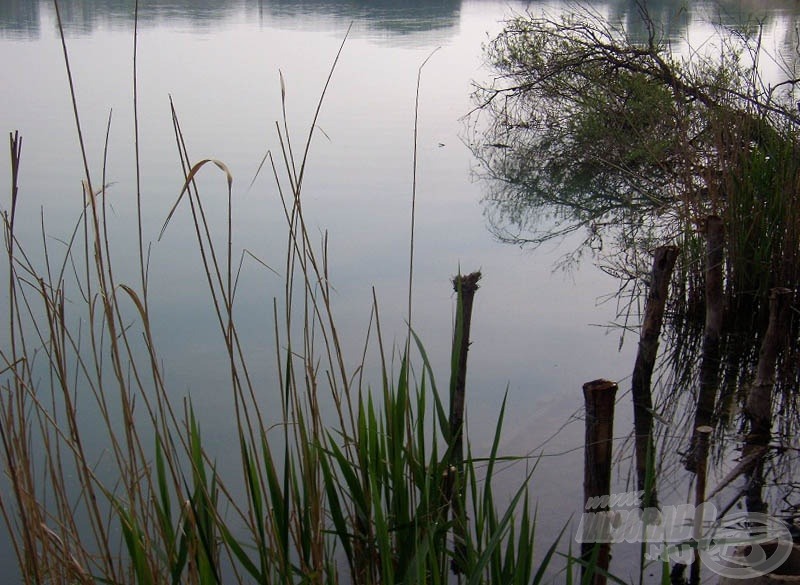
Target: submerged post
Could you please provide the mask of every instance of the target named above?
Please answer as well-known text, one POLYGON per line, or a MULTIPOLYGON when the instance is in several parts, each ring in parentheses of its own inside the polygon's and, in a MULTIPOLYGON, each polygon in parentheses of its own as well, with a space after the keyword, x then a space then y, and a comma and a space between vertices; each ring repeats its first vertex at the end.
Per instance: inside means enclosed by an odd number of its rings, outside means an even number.
MULTIPOLYGON (((701 506, 705 501, 707 474, 707 462, 710 436, 713 430, 711 426, 704 425, 695 429, 697 461, 695 491, 695 515, 693 525, 693 536, 695 543, 701 542, 703 531, 703 515, 701 506)), ((699 554, 699 547, 694 548, 694 561, 691 566, 689 585, 699 585, 701 561, 699 554)))
MULTIPOLYGON (((602 378, 583 384, 583 391, 585 406, 586 431, 585 436, 584 493, 584 506, 590 503, 601 502, 601 498, 610 494, 612 459, 614 407, 616 392, 619 386, 614 382, 602 378)), ((595 543, 589 542, 581 542, 581 555, 584 560, 596 559, 595 567, 607 572, 610 561, 610 544, 606 542, 595 543), (594 550, 598 546, 596 557, 594 550)), ((605 574, 594 573, 592 585, 605 585, 606 579, 605 574)), ((602 512, 608 509, 607 505, 592 506, 591 512, 602 512)), ((590 569, 584 565, 582 569, 583 580, 590 569)))
MULTIPOLYGON (((792 290, 785 288, 774 288, 770 291, 769 314, 769 323, 760 348, 756 375, 748 393, 745 408, 745 414, 749 423, 749 428, 743 452, 743 459, 760 451, 765 454, 771 438, 772 416, 772 395, 775 382, 775 373, 778 355, 787 335, 788 319, 787 314, 792 296, 792 290)), ((747 473, 746 506, 749 512, 766 512, 767 507, 762 497, 763 477, 763 460, 757 462, 753 469, 747 473)))
POLYGON ((646 492, 642 502, 643 507, 655 506, 657 500, 655 487, 647 484, 648 457, 652 461, 654 454, 653 427, 653 409, 651 391, 651 381, 655 365, 671 275, 678 255, 678 248, 674 246, 663 246, 655 249, 650 286, 645 306, 645 311, 641 329, 639 345, 631 382, 631 390, 634 410, 635 458, 637 481, 637 489, 646 492))
POLYGON ((450 387, 449 431, 450 443, 450 464, 445 488, 447 503, 452 508, 453 518, 453 532, 455 547, 451 568, 455 574, 462 574, 466 555, 465 539, 466 519, 462 498, 461 479, 463 475, 463 432, 467 363, 467 357, 470 341, 471 316, 475 292, 478 290, 482 272, 477 271, 467 275, 459 275, 453 278, 452 283, 457 296, 456 320, 452 351, 453 370, 451 374, 450 387))
POLYGON ((722 219, 718 216, 708 216, 705 226, 706 238, 705 271, 705 319, 701 361, 700 366, 698 396, 694 424, 694 430, 685 464, 686 470, 695 472, 702 463, 700 457, 698 429, 705 426, 713 426, 720 364, 720 344, 724 310, 723 272, 724 256, 724 227, 722 219))

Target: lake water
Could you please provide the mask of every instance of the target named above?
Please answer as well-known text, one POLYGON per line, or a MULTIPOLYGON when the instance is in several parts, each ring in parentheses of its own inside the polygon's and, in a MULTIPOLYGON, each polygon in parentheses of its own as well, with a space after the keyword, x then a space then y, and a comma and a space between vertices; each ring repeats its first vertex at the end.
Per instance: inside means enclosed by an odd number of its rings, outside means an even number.
MULTIPOLYGON (((474 160, 463 142, 472 81, 488 79, 480 49, 512 11, 563 10, 563 5, 483 0, 408 1, 171 1, 141 2, 138 41, 138 78, 144 239, 152 244, 150 295, 168 385, 179 395, 190 394, 208 439, 223 447, 235 439, 229 421, 226 362, 197 255, 187 209, 181 207, 161 241, 158 233, 183 183, 172 131, 169 97, 173 98, 193 160, 210 157, 226 162, 234 176, 236 249, 249 251, 274 268, 282 266, 285 235, 276 190, 267 172, 250 184, 266 151, 277 151, 275 123, 281 116, 281 75, 285 84, 289 124, 297 143, 304 138, 335 54, 351 27, 322 108, 305 182, 305 210, 313 230, 329 232, 330 269, 338 326, 353 367, 358 363, 375 287, 386 337, 401 344, 405 331, 417 73, 425 60, 420 82, 413 325, 424 342, 443 385, 447 379, 454 299, 449 278, 459 271, 483 270, 484 278, 475 303, 467 391, 470 438, 478 451, 487 448, 505 391, 509 402, 503 451, 516 454, 545 452, 548 456, 533 480, 545 542, 581 504, 583 422, 569 417, 582 406, 581 384, 600 377, 618 380, 625 391, 637 344, 631 336, 619 351, 620 330, 604 327, 616 320, 616 302, 603 302, 618 284, 587 261, 569 272, 554 270, 557 260, 576 246, 577 239, 532 252, 497 243, 488 228, 481 202, 483 185, 473 179, 474 160)), ((18 220, 20 238, 36 250, 42 212, 52 246, 68 235, 81 211, 83 174, 54 9, 50 2, 4 0, 0 5, 0 130, 19 130, 24 140, 18 220)), ((132 78, 133 2, 73 0, 60 3, 91 171, 99 176, 108 115, 113 109, 107 173, 119 280, 136 281, 132 78)), ((281 279, 254 262, 247 262, 239 286, 238 313, 248 324, 241 334, 257 375, 265 381, 273 377, 272 297, 281 294, 281 279)), ((650 9, 674 38, 701 38, 708 29, 701 16, 715 11, 659 1, 650 9)), ((204 170, 203 187, 213 216, 224 217, 224 178, 204 170)), ((794 4, 770 6, 768 28, 774 43, 784 43, 794 4)), ((597 10, 636 23, 634 2, 596 3, 597 10)), ((621 391, 617 435, 629 433, 629 402, 621 391)), ((752 11, 746 4, 723 4, 720 11, 734 19, 752 11)), ((0 164, 0 185, 10 184, 10 167, 0 164)), ((1 576, 13 561, 7 548, 2 554, 1 576)))

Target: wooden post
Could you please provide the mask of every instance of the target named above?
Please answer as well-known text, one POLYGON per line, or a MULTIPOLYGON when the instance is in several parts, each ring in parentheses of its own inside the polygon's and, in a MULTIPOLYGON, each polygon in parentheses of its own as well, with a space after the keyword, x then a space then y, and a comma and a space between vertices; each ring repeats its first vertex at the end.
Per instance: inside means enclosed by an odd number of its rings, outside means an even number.
MULTIPOLYGON (((702 505, 705 501, 707 473, 707 458, 710 438, 713 428, 706 425, 695 429, 697 461, 695 491, 695 513, 693 529, 693 536, 695 543, 699 543, 702 537, 703 521, 702 505)), ((694 561, 691 566, 689 585, 700 585, 700 571, 701 563, 699 555, 699 548, 694 548, 694 561)))
MULTIPOLYGON (((615 397, 618 386, 615 382, 599 379, 583 384, 586 422, 584 480, 584 504, 595 498, 609 495, 612 465, 613 425, 615 397)), ((599 546, 595 566, 607 572, 610 562, 610 545, 607 541, 599 544, 584 541, 581 545, 582 558, 587 560, 592 558, 595 546, 599 546)), ((594 573, 592 585, 606 585, 606 576, 594 573)), ((592 512, 601 512, 608 509, 607 507, 592 508, 592 512)), ((583 567, 582 574, 586 576, 587 568, 583 567)))
POLYGON ((458 298, 457 304, 456 327, 453 344, 453 354, 457 369, 451 380, 449 423, 452 443, 451 460, 460 473, 463 460, 463 415, 464 409, 468 351, 470 343, 470 336, 471 318, 474 296, 479 287, 478 283, 482 277, 479 271, 466 275, 459 275, 453 278, 453 286, 458 298))
POLYGON ((454 558, 451 563, 451 570, 456 574, 462 574, 466 555, 465 540, 466 520, 462 497, 462 488, 459 481, 463 474, 463 425, 468 351, 470 343, 471 316, 475 292, 478 290, 481 273, 477 271, 467 275, 459 275, 453 278, 453 286, 457 296, 457 310, 452 352, 453 362, 457 369, 451 373, 450 388, 449 430, 450 438, 450 465, 445 487, 447 503, 452 508, 453 520, 453 534, 455 542, 454 558))
POLYGON ((718 216, 709 216, 706 221, 705 230, 706 234, 705 297, 705 321, 699 377, 698 394, 692 438, 685 462, 685 466, 688 471, 695 472, 700 464, 698 446, 698 429, 705 426, 714 426, 714 414, 719 376, 720 358, 720 344, 724 310, 723 270, 724 258, 724 228, 722 219, 718 216))
MULTIPOLYGON (((749 432, 746 437, 743 453, 743 459, 760 450, 764 453, 771 439, 772 413, 772 395, 775 382, 775 372, 779 351, 787 336, 787 314, 792 296, 792 290, 785 288, 774 288, 770 291, 769 318, 767 330, 762 341, 755 379, 749 390, 745 407, 745 414, 749 423, 749 432)), ((762 497, 763 477, 763 461, 759 461, 747 474, 748 481, 745 500, 748 512, 766 512, 767 507, 762 497)))
POLYGON ((648 493, 646 483, 648 456, 652 458, 654 454, 651 382, 656 359, 670 279, 678 254, 678 248, 674 246, 663 246, 655 250, 650 288, 645 306, 645 313, 641 328, 640 340, 631 383, 634 412, 635 455, 638 489, 646 492, 642 501, 643 507, 655 506, 657 501, 655 486, 648 493))

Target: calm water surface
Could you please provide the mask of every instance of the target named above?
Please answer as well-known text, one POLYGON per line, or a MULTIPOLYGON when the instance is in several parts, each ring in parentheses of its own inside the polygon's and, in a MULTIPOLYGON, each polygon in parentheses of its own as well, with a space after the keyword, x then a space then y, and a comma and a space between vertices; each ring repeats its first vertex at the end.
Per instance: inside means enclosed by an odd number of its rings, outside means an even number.
MULTIPOLYGON (((545 5, 487 0, 388 2, 280 1, 198 2, 141 2, 138 71, 145 241, 152 242, 151 301, 168 384, 177 397, 191 395, 207 439, 223 450, 234 440, 224 358, 186 208, 181 208, 161 241, 158 232, 183 183, 171 126, 169 96, 173 97, 192 159, 212 157, 226 161, 234 176, 236 248, 248 250, 277 270, 282 266, 285 243, 276 187, 266 173, 250 184, 266 151, 277 147, 274 122, 280 117, 280 75, 286 86, 289 124, 297 145, 304 138, 331 63, 349 27, 353 25, 320 115, 305 184, 305 207, 312 229, 329 233, 330 274, 336 290, 335 311, 352 366, 358 362, 375 286, 386 336, 400 344, 404 335, 412 181, 414 105, 418 68, 437 49, 421 73, 413 323, 430 353, 442 384, 446 381, 454 299, 448 278, 459 271, 483 270, 484 280, 476 298, 468 380, 468 417, 475 450, 487 447, 504 392, 509 393, 504 450, 518 454, 536 451, 581 405, 581 384, 598 377, 625 380, 632 368, 635 343, 629 341, 618 351, 619 331, 601 327, 615 320, 615 302, 600 302, 617 288, 615 281, 587 263, 569 273, 554 271, 554 262, 577 242, 530 252, 495 243, 483 217, 481 183, 473 181, 471 155, 462 142, 472 80, 487 80, 480 49, 512 11, 541 10, 545 5)), ((54 10, 50 2, 6 0, 0 4, 0 130, 19 130, 24 139, 18 224, 21 238, 36 250, 42 214, 52 247, 68 234, 80 215, 82 170, 54 10)), ((61 5, 91 170, 100 176, 106 127, 111 112, 111 134, 107 173, 118 279, 136 282, 132 83, 133 2, 72 0, 61 5)), ((548 457, 535 476, 534 489, 542 504, 539 523, 546 537, 581 507, 582 422, 576 421, 543 448, 548 455, 576 449, 567 455, 548 457)), ((238 314, 246 326, 240 331, 268 402, 274 386, 272 298, 281 294, 281 279, 252 261, 246 264, 239 287, 238 314)), ((696 16, 702 11, 662 2, 650 8, 674 38, 701 37, 707 29, 696 16)), ((210 211, 223 221, 224 179, 209 170, 201 180, 210 211)), ((636 25, 631 3, 597 4, 597 8, 636 25)), ((792 15, 790 5, 770 9, 769 31, 782 31, 792 15)), ((618 434, 628 434, 628 404, 623 397, 618 434)), ((725 15, 748 14, 749 5, 723 5, 725 15)), ((8 163, 0 164, 0 185, 10 184, 8 163)), ((14 563, 5 549, 0 575, 14 563)), ((512 481, 525 470, 511 470, 512 481)))

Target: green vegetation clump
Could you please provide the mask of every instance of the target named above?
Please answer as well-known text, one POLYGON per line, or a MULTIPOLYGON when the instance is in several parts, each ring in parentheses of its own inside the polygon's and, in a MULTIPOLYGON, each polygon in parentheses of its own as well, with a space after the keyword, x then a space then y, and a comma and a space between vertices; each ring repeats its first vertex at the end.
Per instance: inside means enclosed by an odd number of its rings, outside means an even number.
MULTIPOLYGON (((577 11, 555 18, 526 15, 511 20, 485 50, 495 74, 493 81, 475 90, 476 122, 472 143, 489 190, 487 202, 499 235, 517 243, 536 244, 581 228, 589 229, 589 241, 607 238, 642 248, 688 236, 685 231, 703 223, 709 214, 723 215, 730 237, 731 261, 759 267, 759 275, 778 268, 773 281, 796 282, 797 171, 798 111, 792 94, 796 81, 791 77, 769 85, 759 75, 760 37, 727 30, 719 32, 717 52, 692 50, 687 58, 678 55, 646 13, 642 13, 648 35, 639 39, 590 11, 577 11), (763 242, 742 243, 757 234, 763 242)), ((749 271, 738 265, 731 276, 749 271)), ((767 278, 760 291, 772 285, 767 278)))
MULTIPOLYGON (((636 35, 589 9, 579 9, 559 17, 524 15, 511 19, 485 49, 494 77, 475 91, 474 131, 470 142, 487 185, 486 212, 500 240, 532 246, 576 232, 585 234, 580 245, 566 262, 590 251, 605 270, 621 279, 620 292, 629 295, 630 304, 623 302, 623 314, 634 314, 649 274, 652 250, 661 245, 678 245, 681 251, 673 283, 668 317, 677 370, 675 390, 693 385, 704 319, 705 224, 709 215, 723 218, 725 255, 724 278, 725 311, 722 385, 735 392, 753 371, 760 341, 767 324, 769 291, 778 286, 798 291, 800 268, 800 125, 791 63, 784 63, 783 78, 766 80, 761 75, 761 60, 765 58, 760 27, 745 31, 722 28, 700 48, 676 49, 642 7, 643 32, 636 35)), ((784 401, 781 412, 796 415, 797 343, 790 343, 782 353, 780 384, 784 401)), ((793 317, 792 340, 800 334, 793 317)))

